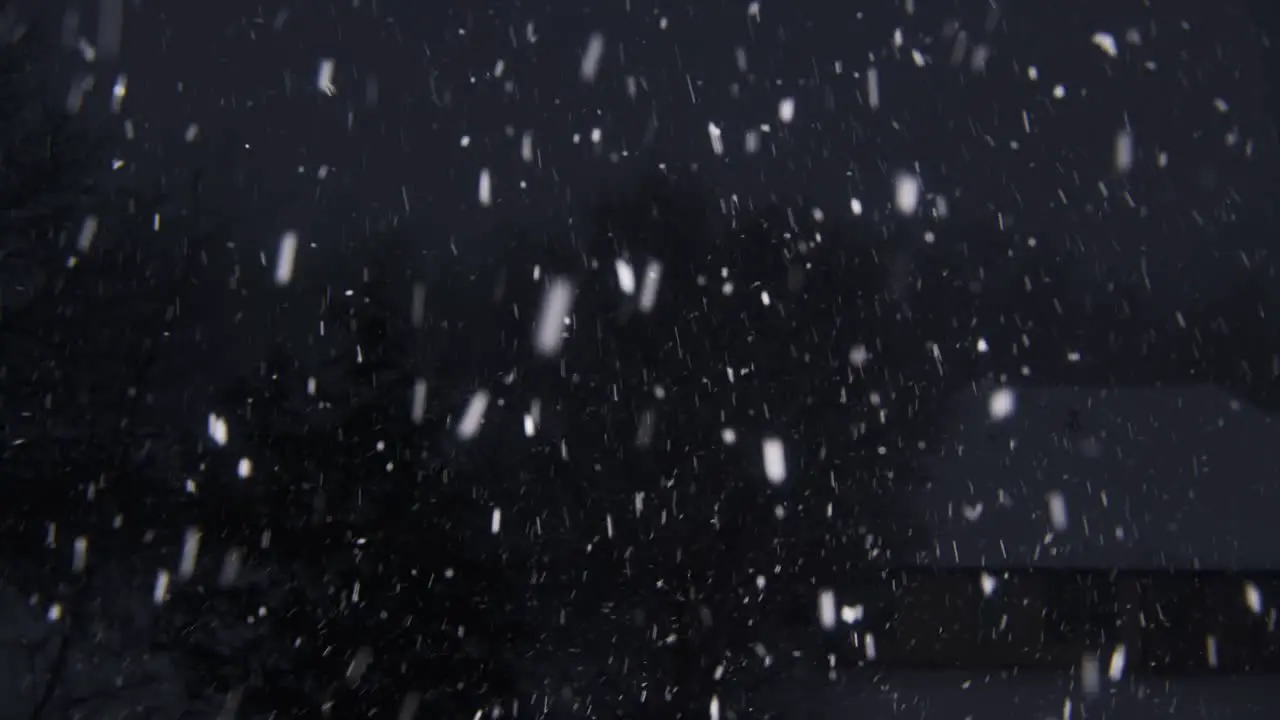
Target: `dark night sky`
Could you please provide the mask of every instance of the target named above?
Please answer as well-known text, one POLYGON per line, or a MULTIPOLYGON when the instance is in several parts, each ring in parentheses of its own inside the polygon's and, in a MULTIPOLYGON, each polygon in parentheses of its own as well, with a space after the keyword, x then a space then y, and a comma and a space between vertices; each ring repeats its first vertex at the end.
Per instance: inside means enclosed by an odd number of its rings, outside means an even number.
MULTIPOLYGON (((941 0, 659 3, 646 0, 540 3, 447 3, 386 0, 269 3, 125 1, 121 54, 87 63, 65 48, 50 74, 57 97, 72 77, 90 72, 97 81, 83 112, 114 137, 122 181, 184 193, 198 173, 203 211, 227 227, 205 265, 187 268, 200 290, 186 313, 202 332, 175 335, 156 375, 154 423, 203 431, 215 388, 253 372, 273 343, 284 345, 309 369, 321 362, 320 297, 356 287, 381 227, 394 223, 417 243, 389 281, 407 311, 413 282, 438 280, 487 255, 517 226, 574 237, 599 195, 658 165, 691 168, 722 208, 784 207, 805 218, 820 209, 832 227, 936 229, 935 241, 888 248, 901 267, 950 267, 1008 285, 1022 272, 994 251, 975 261, 956 237, 1029 237, 1070 281, 1060 296, 1070 304, 1108 292, 1111 283, 1141 290, 1158 326, 1215 307, 1252 281, 1260 284, 1268 317, 1280 312, 1273 229, 1280 145, 1263 3, 1173 1, 1092 3, 941 0), (896 176, 917 176, 927 197, 921 217, 902 221, 893 210, 896 176), (293 283, 283 289, 272 285, 273 259, 286 229, 302 239, 293 283), (594 37, 603 38, 601 63, 589 82, 582 69, 594 37), (128 94, 118 115, 108 110, 112 82, 128 76, 128 94), (334 93, 316 87, 321 66, 332 60, 334 93), (492 178, 492 204, 480 200, 481 175, 492 178)), ((958 389, 922 458, 934 481, 911 489, 917 520, 932 529, 934 564, 973 567, 1020 566, 1276 568, 1275 518, 1280 515, 1280 419, 1217 386, 1087 388, 1027 383, 1012 420, 991 422, 988 384, 958 389), (1047 538, 1059 492, 1070 520, 1055 543, 1047 538)), ((997 688, 963 695, 903 674, 898 692, 808 699, 829 716, 865 702, 896 717, 899 692, 977 717, 1002 708, 997 688)), ((1108 700, 1116 716, 1175 716, 1169 702, 1217 704, 1212 688, 1188 685, 1180 693, 1108 700)), ((1061 687, 1046 679, 1016 691, 1032 717, 1060 714, 1061 687)), ((101 0, 80 2, 79 35, 95 37, 101 0)), ((1261 707, 1267 688, 1240 685, 1234 699, 1261 707)), ((877 237, 844 237, 870 246, 903 236, 886 230, 877 237)))

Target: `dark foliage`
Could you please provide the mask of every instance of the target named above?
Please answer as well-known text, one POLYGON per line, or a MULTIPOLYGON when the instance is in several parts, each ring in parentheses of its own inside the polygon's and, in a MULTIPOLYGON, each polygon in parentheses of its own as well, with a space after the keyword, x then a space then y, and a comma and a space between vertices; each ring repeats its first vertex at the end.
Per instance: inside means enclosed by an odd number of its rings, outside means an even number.
POLYGON ((74 694, 69 688, 85 686, 78 663, 102 638, 102 628, 125 620, 98 616, 117 612, 118 569, 136 569, 135 559, 155 551, 154 537, 181 536, 164 523, 171 512, 180 517, 183 485, 159 471, 154 458, 168 431, 155 423, 151 405, 159 358, 193 286, 185 281, 186 252, 207 237, 188 193, 155 187, 137 188, 132 175, 112 173, 111 133, 82 116, 69 113, 46 83, 57 45, 45 24, 25 25, 8 9, 0 13, 0 348, 0 432, 5 437, 0 453, 0 556, 5 562, 0 587, 23 595, 33 607, 48 609, 51 620, 32 646, 30 718, 93 713, 135 689, 130 680, 107 694, 74 694), (77 567, 82 545, 92 562, 77 567))

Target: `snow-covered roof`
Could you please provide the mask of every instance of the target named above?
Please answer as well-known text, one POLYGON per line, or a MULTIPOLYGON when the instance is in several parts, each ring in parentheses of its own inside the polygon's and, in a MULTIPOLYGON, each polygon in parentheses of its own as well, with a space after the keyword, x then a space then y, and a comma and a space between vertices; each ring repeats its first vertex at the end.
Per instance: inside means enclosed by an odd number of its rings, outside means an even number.
POLYGON ((934 481, 914 498, 918 512, 936 533, 939 563, 958 566, 1005 566, 1235 569, 1280 567, 1280 544, 1276 540, 1280 518, 1280 421, 1238 402, 1217 387, 1205 386, 1170 389, 1108 389, 1038 388, 1017 390, 1015 413, 1003 420, 992 420, 989 387, 957 397, 925 464, 934 481))

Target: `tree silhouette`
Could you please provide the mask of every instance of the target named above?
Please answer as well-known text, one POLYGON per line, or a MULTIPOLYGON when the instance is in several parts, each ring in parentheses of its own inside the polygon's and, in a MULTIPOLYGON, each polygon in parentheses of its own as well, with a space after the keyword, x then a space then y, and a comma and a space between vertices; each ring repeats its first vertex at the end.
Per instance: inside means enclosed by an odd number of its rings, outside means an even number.
MULTIPOLYGON (((114 702, 149 707, 160 701, 137 695, 160 681, 121 672, 119 666, 151 667, 134 656, 146 653, 123 634, 118 648, 103 638, 102 628, 128 618, 134 575, 124 572, 143 552, 153 550, 148 533, 165 533, 164 513, 170 500, 184 496, 182 485, 158 473, 151 460, 164 448, 165 428, 154 425, 150 406, 157 365, 181 305, 190 301, 191 286, 184 281, 184 251, 204 240, 199 214, 175 212, 170 200, 190 201, 181 194, 139 187, 110 175, 109 135, 48 98, 41 65, 57 50, 44 25, 24 26, 8 5, 0 17, 0 292, 0 418, 7 440, 0 453, 7 479, 0 487, 0 551, 6 560, 5 591, 28 597, 43 626, 30 642, 34 663, 25 704, 34 718, 110 712, 114 702), (103 600, 118 597, 120 607, 103 600)), ((24 623, 15 612, 8 621, 24 623)))
MULTIPOLYGON (((218 572, 197 574, 173 600, 165 648, 181 655, 188 688, 236 694, 241 711, 351 714, 395 707, 415 691, 430 708, 456 715, 514 696, 505 655, 516 633, 517 598, 501 547, 482 538, 490 516, 480 489, 457 479, 436 455, 449 415, 439 406, 414 416, 412 396, 418 378, 408 340, 410 303, 395 303, 385 274, 396 265, 378 265, 374 256, 360 285, 350 292, 325 297, 328 360, 313 383, 284 347, 275 348, 258 373, 223 391, 215 406, 215 419, 228 427, 224 448, 208 438, 189 438, 188 466, 198 471, 202 497, 191 510, 194 523, 216 535, 219 547, 242 549, 246 565, 261 568, 262 579, 228 586, 213 581, 218 572)), ((396 230, 388 228, 378 244, 390 247, 396 242, 396 230)))

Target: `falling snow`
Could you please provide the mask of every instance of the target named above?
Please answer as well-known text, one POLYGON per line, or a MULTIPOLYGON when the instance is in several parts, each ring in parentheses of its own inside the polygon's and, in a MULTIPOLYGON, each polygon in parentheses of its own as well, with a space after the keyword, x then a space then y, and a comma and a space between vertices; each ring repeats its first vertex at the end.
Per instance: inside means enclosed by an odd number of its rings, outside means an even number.
POLYGON ((11 679, 3 706, 16 717, 673 718, 1000 716, 1239 717, 1280 713, 1265 675, 1280 667, 1276 534, 1280 365, 1271 170, 1276 164, 1266 38, 1280 33, 1266 13, 1215 6, 957 3, 787 4, 529 6, 497 15, 459 4, 360 2, 254 7, 100 1, 37 13, 18 2, 0 12, 0 417, 4 430, 0 661, 11 679))

